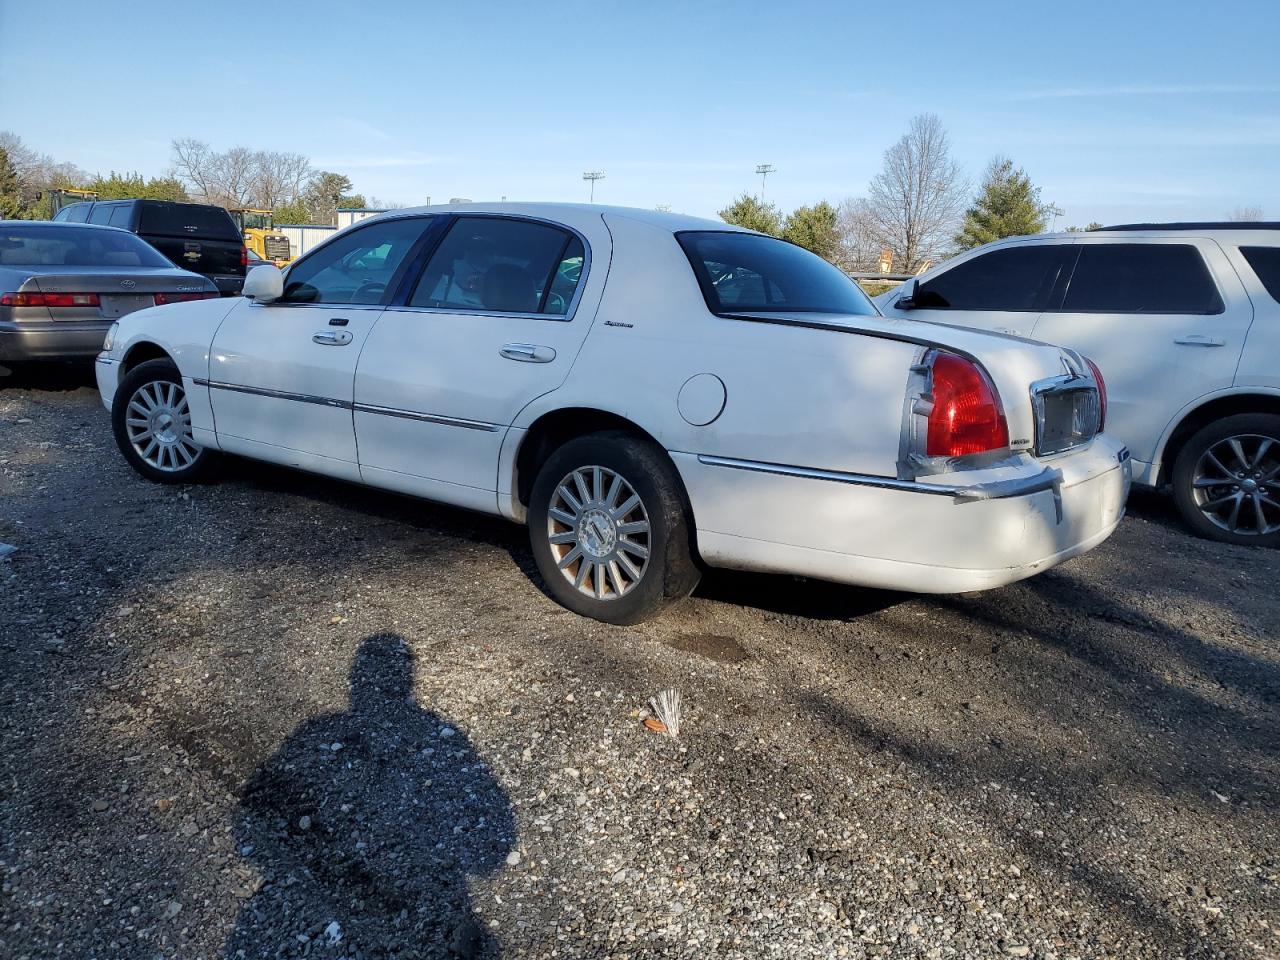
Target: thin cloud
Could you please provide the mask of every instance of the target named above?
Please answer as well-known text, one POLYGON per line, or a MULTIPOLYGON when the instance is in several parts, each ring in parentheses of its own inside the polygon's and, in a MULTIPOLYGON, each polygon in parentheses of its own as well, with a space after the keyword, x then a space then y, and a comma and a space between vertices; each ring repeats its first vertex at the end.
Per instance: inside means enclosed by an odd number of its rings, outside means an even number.
POLYGON ((426 154, 411 152, 400 154, 374 155, 339 157, 321 157, 314 160, 314 164, 321 167, 380 168, 413 167, 427 166, 439 162, 440 158, 426 154))
POLYGON ((1280 85, 1227 85, 1203 84, 1199 85, 1137 85, 1079 88, 1064 88, 1017 93, 1008 95, 1005 99, 1012 101, 1032 101, 1036 100, 1146 96, 1230 95, 1280 93, 1280 85))

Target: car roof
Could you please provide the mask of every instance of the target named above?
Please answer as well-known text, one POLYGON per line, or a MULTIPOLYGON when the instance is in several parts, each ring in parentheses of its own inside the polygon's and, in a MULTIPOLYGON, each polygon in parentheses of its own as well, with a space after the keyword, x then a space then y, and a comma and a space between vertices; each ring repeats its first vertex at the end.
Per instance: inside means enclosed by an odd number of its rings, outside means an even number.
POLYGON ((8 229, 16 226, 40 228, 75 229, 83 229, 126 233, 133 236, 132 232, 118 227, 80 222, 56 221, 21 220, 0 220, 0 228, 8 229))
POLYGON ((434 214, 501 214, 531 217, 560 222, 570 225, 583 220, 607 216, 624 217, 674 232, 685 230, 709 230, 739 231, 743 229, 720 221, 656 210, 599 204, 520 202, 470 202, 463 204, 448 204, 396 209, 380 214, 379 218, 409 215, 434 214))

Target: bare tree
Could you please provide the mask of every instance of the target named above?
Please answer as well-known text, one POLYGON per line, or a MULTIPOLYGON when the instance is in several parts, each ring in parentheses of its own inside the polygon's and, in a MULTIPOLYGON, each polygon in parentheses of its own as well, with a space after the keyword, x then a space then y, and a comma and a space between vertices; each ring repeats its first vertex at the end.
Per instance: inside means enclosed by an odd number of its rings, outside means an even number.
POLYGON ((300 197, 314 172, 308 159, 302 154, 270 151, 260 151, 255 156, 255 165, 252 187, 252 200, 257 207, 272 209, 295 200, 300 197))
POLYGON ((965 205, 968 185, 959 166, 950 156, 949 137, 935 114, 924 114, 913 117, 908 133, 885 152, 883 169, 871 182, 868 192, 868 206, 877 236, 894 254, 895 266, 912 273, 925 261, 936 258, 945 251, 955 231, 965 205))
POLYGON ((214 151, 204 142, 189 138, 172 141, 175 171, 195 197, 206 202, 232 207, 255 206, 270 209, 295 201, 300 197, 314 176, 309 160, 300 154, 270 151, 257 151, 244 147, 234 147, 222 152, 214 151))
POLYGON ((878 269, 880 255, 883 245, 870 204, 865 198, 850 198, 842 202, 838 210, 837 231, 839 238, 835 263, 846 271, 874 271, 878 269))
POLYGON ((0 131, 0 147, 6 151, 13 166, 18 181, 20 198, 24 206, 31 206, 40 192, 53 188, 81 186, 90 179, 87 173, 73 163, 56 161, 49 155, 40 153, 26 145, 18 135, 10 131, 0 131))
POLYGON ((1228 220, 1235 222, 1259 222, 1264 219, 1263 210, 1258 206, 1253 205, 1249 206, 1236 207, 1228 216, 1228 220))

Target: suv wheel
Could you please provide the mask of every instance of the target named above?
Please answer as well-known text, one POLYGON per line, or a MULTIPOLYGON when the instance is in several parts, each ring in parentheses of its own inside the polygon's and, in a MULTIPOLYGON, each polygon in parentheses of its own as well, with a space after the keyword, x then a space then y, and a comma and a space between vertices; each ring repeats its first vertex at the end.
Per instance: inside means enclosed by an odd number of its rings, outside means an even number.
POLYGON ((1173 470, 1173 489, 1178 508, 1191 528, 1204 537, 1235 544, 1267 546, 1280 546, 1280 414, 1239 414, 1211 423, 1194 434, 1178 453, 1173 470))
POLYGON ((195 442, 192 433, 189 407, 178 368, 170 361, 157 359, 141 363, 124 377, 117 388, 112 404, 112 424, 116 441, 125 458, 138 473, 153 481, 172 484, 193 483, 206 475, 213 454, 195 442))
POLYGON ((613 624, 633 625, 654 615, 668 602, 689 595, 701 574, 693 559, 692 526, 681 482, 667 455, 653 444, 621 432, 604 432, 573 439, 554 452, 542 467, 533 486, 528 522, 534 559, 550 593, 558 602, 576 613, 613 624))

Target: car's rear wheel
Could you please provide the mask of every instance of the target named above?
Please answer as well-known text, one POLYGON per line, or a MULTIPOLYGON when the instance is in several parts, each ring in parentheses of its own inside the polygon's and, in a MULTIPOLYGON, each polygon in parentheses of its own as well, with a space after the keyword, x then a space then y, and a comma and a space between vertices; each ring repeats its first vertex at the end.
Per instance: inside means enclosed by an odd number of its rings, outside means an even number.
POLYGON ((1173 485, 1176 502, 1186 522, 1201 536, 1229 543, 1264 546, 1280 546, 1280 414, 1239 414, 1218 420, 1197 431, 1181 449, 1174 463, 1173 485))
POLYGON ((194 440, 189 405, 178 369, 168 360, 156 359, 139 364, 121 380, 112 402, 113 431, 118 445, 125 458, 136 471, 150 480, 173 484, 196 482, 206 476, 213 455, 194 440))
POLYGON ((653 616, 668 602, 686 596, 696 585, 701 574, 693 558, 692 523, 681 482, 666 453, 649 442, 625 433, 609 431, 572 439, 553 453, 542 466, 532 489, 528 523, 535 561, 550 593, 558 602, 576 613, 614 624, 634 624, 653 616))

